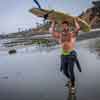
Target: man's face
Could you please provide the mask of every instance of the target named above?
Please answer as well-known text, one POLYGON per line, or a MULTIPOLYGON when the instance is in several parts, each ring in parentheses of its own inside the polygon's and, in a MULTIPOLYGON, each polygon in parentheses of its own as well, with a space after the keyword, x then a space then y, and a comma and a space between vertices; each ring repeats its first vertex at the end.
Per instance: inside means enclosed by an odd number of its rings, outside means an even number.
POLYGON ((69 27, 67 23, 63 23, 65 24, 62 24, 63 31, 67 32, 69 29, 69 27))

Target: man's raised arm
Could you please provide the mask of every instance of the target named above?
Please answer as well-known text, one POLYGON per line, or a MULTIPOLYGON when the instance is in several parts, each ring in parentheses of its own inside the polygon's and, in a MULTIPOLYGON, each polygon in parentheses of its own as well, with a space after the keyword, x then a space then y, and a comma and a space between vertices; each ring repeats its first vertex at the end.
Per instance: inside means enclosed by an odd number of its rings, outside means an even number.
POLYGON ((56 39, 58 40, 60 37, 60 33, 58 32, 56 32, 56 21, 54 20, 52 20, 51 27, 49 28, 49 32, 53 34, 51 35, 56 39))
POLYGON ((74 19, 75 27, 75 32, 74 30, 75 36, 77 36, 79 31, 80 31, 80 26, 76 18, 74 19))

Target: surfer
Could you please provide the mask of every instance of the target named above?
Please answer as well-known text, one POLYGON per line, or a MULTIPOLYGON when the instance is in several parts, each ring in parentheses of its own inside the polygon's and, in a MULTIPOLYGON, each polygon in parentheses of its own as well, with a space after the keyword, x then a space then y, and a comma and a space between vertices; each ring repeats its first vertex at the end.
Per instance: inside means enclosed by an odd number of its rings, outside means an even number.
POLYGON ((64 74, 69 80, 67 84, 65 85, 69 86, 67 85, 71 85, 72 90, 75 90, 75 82, 74 67, 75 62, 77 66, 79 71, 81 72, 81 69, 80 64, 78 60, 76 51, 75 50, 75 46, 76 38, 80 29, 80 24, 79 26, 78 22, 76 18, 74 20, 75 26, 75 30, 72 32, 69 31, 69 24, 66 20, 62 22, 62 32, 57 32, 56 29, 56 23, 55 18, 52 18, 51 28, 50 26, 49 30, 51 34, 52 32, 52 37, 53 35, 54 39, 58 41, 61 46, 61 63, 60 72, 61 70, 64 74))

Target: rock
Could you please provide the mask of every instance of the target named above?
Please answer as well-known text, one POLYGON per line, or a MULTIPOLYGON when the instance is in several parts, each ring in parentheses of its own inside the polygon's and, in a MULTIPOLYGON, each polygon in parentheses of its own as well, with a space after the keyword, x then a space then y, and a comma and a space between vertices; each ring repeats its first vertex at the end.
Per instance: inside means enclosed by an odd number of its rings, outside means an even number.
POLYGON ((84 12, 81 13, 79 17, 80 17, 85 20, 85 21, 91 25, 91 28, 100 28, 100 1, 94 1, 92 2, 93 6, 94 7, 89 8, 84 12))
POLYGON ((16 50, 14 49, 12 49, 7 52, 10 54, 15 54, 16 52, 16 50))

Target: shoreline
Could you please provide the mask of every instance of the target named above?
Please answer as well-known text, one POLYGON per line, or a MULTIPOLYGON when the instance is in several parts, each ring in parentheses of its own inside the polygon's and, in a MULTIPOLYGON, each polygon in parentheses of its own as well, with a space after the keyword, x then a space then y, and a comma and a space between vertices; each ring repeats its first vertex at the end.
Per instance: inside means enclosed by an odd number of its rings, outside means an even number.
MULTIPOLYGON (((38 45, 44 45, 49 46, 56 45, 57 44, 57 40, 56 42, 52 37, 50 33, 49 34, 39 35, 32 36, 28 37, 25 37, 21 38, 23 37, 19 38, 18 37, 7 39, 9 38, 5 39, 7 38, 0 40, 1 41, 1 45, 5 47, 6 48, 11 48, 9 47, 13 48, 18 46, 19 48, 19 46, 22 47, 20 46, 24 47, 25 46, 37 44, 38 45)), ((83 33, 80 32, 78 37, 77 38, 77 42, 90 39, 96 38, 100 37, 100 29, 96 30, 92 30, 91 32, 83 33)))

